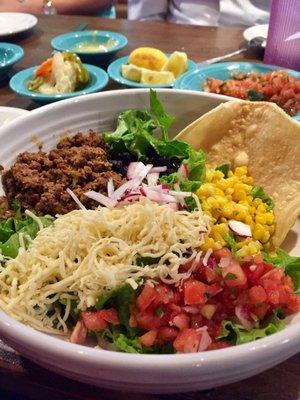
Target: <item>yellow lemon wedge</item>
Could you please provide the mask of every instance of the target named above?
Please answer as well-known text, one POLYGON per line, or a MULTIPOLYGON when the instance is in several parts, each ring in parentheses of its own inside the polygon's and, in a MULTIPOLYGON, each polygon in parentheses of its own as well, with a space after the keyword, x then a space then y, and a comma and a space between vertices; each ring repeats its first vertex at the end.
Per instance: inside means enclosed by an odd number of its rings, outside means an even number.
POLYGON ((187 54, 183 52, 176 51, 171 54, 171 55, 169 59, 163 67, 163 71, 169 71, 173 73, 176 79, 178 77, 188 69, 188 63, 187 54))
POLYGON ((131 64, 123 64, 121 67, 121 75, 125 78, 132 81, 139 82, 141 81, 142 69, 142 68, 136 66, 131 64))
POLYGON ((164 53, 158 49, 147 47, 140 47, 131 52, 129 56, 129 63, 139 67, 145 68, 154 71, 161 71, 164 65, 167 63, 168 59, 164 53))
POLYGON ((151 71, 143 68, 141 78, 141 83, 149 85, 168 84, 172 84, 175 80, 174 74, 172 72, 166 71, 151 71))

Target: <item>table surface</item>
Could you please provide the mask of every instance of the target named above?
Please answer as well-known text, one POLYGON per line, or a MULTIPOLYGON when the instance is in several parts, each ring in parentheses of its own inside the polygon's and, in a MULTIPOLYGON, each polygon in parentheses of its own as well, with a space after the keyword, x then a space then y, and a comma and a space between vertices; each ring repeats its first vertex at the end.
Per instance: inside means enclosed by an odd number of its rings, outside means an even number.
MULTIPOLYGON (((0 389, 12 391, 21 395, 20 399, 27 398, 39 400, 94 400, 99 399, 124 400, 147 400, 168 399, 177 400, 208 399, 221 400, 249 400, 253 399, 260 400, 300 400, 300 354, 272 369, 247 380, 220 388, 202 392, 166 396, 122 393, 100 389, 65 378, 48 371, 17 355, 7 352, 0 347, 0 389)), ((243 28, 204 27, 177 25, 155 22, 136 22, 124 20, 106 20, 93 17, 59 16, 53 17, 39 16, 38 25, 30 31, 5 40, 22 46, 25 51, 25 57, 16 65, 15 72, 39 64, 48 57, 51 51, 50 41, 54 36, 74 29, 83 20, 89 23, 88 29, 105 29, 117 31, 126 35, 129 41, 128 46, 118 53, 117 57, 129 54, 134 48, 142 46, 153 46, 167 52, 177 50, 186 52, 190 58, 197 62, 231 52, 244 45, 242 33, 243 28)), ((36 107, 34 103, 13 93, 5 81, 0 88, 0 106, 11 106, 30 110, 36 107)), ((231 60, 240 60, 261 62, 256 54, 242 54, 231 60)), ((122 87, 111 81, 105 90, 117 89, 122 87)), ((0 393, 0 398, 8 399, 8 395, 0 393)))

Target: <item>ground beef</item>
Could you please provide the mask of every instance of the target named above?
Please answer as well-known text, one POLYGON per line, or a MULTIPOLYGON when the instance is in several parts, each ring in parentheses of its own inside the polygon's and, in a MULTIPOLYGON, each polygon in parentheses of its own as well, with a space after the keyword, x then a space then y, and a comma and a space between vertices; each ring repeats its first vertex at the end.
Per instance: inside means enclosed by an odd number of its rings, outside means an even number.
POLYGON ((112 164, 109 158, 105 141, 95 132, 91 131, 86 135, 79 133, 74 136, 61 139, 56 148, 47 153, 43 152, 32 153, 26 152, 19 154, 16 161, 9 170, 4 171, 2 175, 2 181, 6 196, 10 203, 14 199, 19 200, 23 209, 33 209, 40 215, 51 214, 49 215, 64 214, 78 208, 76 204, 66 191, 69 187, 87 208, 96 208, 99 204, 83 195, 87 190, 94 190, 107 195, 107 180, 112 177, 116 188, 122 183, 122 176, 112 170, 112 164))
POLYGON ((14 211, 10 209, 7 199, 5 196, 0 196, 0 220, 5 220, 9 218, 9 217, 13 217, 15 214, 15 212, 14 211))

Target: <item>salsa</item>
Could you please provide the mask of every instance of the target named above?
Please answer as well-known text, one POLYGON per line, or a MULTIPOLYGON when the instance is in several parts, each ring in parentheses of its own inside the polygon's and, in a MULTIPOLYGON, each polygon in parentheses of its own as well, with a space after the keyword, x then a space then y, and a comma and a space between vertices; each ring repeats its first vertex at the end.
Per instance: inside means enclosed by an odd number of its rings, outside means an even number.
MULTIPOLYGON (((212 253, 210 257, 198 257, 181 267, 181 272, 193 271, 188 279, 183 280, 179 284, 171 285, 160 282, 153 285, 147 283, 138 291, 130 305, 129 327, 138 331, 135 338, 145 352, 153 346, 170 345, 175 352, 186 353, 224 348, 236 344, 237 340, 246 340, 248 339, 234 337, 234 330, 239 330, 239 335, 261 335, 264 328, 268 330, 272 324, 280 322, 276 315, 279 311, 283 317, 299 311, 299 298, 294 292, 293 280, 285 273, 283 268, 275 267, 271 264, 264 262, 261 255, 254 257, 247 257, 242 262, 233 257, 229 249, 223 248, 212 253), (277 322, 271 319, 277 317, 277 322)), ((89 330, 101 330, 108 329, 109 325, 118 326, 120 322, 118 313, 123 311, 109 306, 95 312, 89 311, 83 312, 81 322, 86 328, 86 335, 89 330)), ((79 340, 73 332, 73 338, 75 342, 79 340)))
POLYGON ((300 81, 283 70, 279 70, 261 74, 254 72, 248 74, 240 72, 237 72, 233 74, 231 79, 223 80, 208 77, 204 85, 204 90, 208 92, 220 94, 247 100, 260 101, 268 101, 276 103, 280 107, 287 113, 292 116, 300 112, 300 81))

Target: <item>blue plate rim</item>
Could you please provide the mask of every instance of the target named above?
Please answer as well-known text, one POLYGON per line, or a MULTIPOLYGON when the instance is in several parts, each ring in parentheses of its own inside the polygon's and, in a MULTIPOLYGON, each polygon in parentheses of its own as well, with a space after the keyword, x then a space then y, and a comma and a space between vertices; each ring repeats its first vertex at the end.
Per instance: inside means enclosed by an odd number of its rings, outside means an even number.
POLYGON ((13 75, 9 82, 10 89, 16 93, 22 96, 30 98, 34 100, 41 101, 51 101, 67 99, 83 95, 100 91, 108 84, 109 78, 107 73, 101 68, 93 65, 87 64, 83 64, 88 70, 92 74, 96 77, 97 81, 94 85, 87 89, 80 90, 76 92, 62 94, 52 95, 40 94, 36 92, 31 92, 24 87, 24 91, 23 89, 24 83, 34 72, 38 66, 34 66, 23 70, 13 75), (22 76, 22 85, 21 89, 15 86, 16 82, 15 81, 22 76))
POLYGON ((282 69, 286 71, 297 78, 300 78, 300 72, 290 69, 278 66, 268 64, 260 63, 242 62, 236 61, 231 62, 216 63, 205 66, 198 66, 198 68, 192 71, 187 71, 180 77, 175 81, 174 88, 179 89, 188 90, 192 90, 182 86, 184 80, 188 78, 189 76, 194 75, 198 73, 208 72, 212 69, 218 67, 226 69, 228 66, 235 65, 250 66, 264 68, 272 70, 280 70, 282 69))
MULTIPOLYGON (((120 73, 116 74, 115 74, 113 69, 121 64, 127 63, 128 61, 129 56, 124 56, 117 59, 110 63, 107 69, 107 72, 110 78, 116 82, 124 86, 138 88, 172 88, 181 77, 177 79, 174 83, 170 84, 158 85, 147 85, 132 81, 128 80, 127 79, 122 77, 120 73)), ((185 72, 183 75, 190 73, 192 73, 197 67, 197 63, 192 60, 188 58, 189 71, 185 72)), ((172 53, 164 53, 168 56, 172 55, 170 54, 172 53)))
POLYGON ((21 46, 5 42, 0 42, 0 48, 7 49, 12 49, 14 53, 12 58, 4 65, 0 65, 0 69, 4 68, 3 69, 13 65, 19 61, 24 57, 24 51, 22 47, 21 46))
POLYGON ((114 31, 102 30, 86 30, 84 31, 79 31, 69 32, 59 35, 55 36, 51 41, 51 46, 54 50, 63 51, 71 51, 79 55, 89 56, 93 56, 108 55, 116 52, 122 49, 127 46, 128 40, 126 36, 120 33, 114 31), (68 49, 56 43, 57 40, 69 37, 74 37, 76 34, 80 36, 87 36, 87 34, 92 34, 96 31, 100 34, 106 35, 111 37, 115 36, 121 43, 105 52, 91 52, 79 51, 72 49, 68 49))

